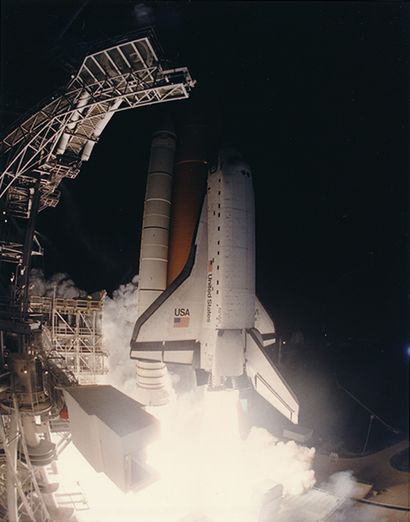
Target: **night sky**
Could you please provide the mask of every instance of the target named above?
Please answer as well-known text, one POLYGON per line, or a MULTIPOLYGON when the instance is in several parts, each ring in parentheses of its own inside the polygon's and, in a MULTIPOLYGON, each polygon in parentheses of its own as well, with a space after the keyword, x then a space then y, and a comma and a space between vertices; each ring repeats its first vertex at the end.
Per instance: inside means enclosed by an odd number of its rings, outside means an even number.
POLYGON ((79 287, 92 291, 105 287, 109 292, 129 281, 137 271, 142 210, 151 135, 167 112, 178 123, 193 113, 203 115, 215 142, 236 144, 253 171, 256 201, 257 293, 285 337, 301 329, 307 344, 324 346, 334 353, 356 361, 358 375, 385 389, 398 387, 401 395, 406 385, 407 301, 407 227, 409 6, 401 2, 160 2, 90 1, 69 25, 83 1, 2 0, 2 103, 4 127, 67 81, 69 72, 63 64, 80 58, 86 43, 136 30, 141 25, 154 24, 166 57, 176 66, 187 66, 197 83, 190 100, 124 112, 115 116, 77 179, 64 181, 60 206, 41 213, 39 227, 47 253, 41 265, 47 274, 67 271, 79 287))

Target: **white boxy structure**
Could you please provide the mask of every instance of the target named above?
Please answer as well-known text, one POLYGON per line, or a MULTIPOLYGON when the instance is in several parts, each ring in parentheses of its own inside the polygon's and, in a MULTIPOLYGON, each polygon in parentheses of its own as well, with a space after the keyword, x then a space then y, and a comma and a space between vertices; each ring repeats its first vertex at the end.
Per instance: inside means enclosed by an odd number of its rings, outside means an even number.
POLYGON ((143 410, 140 404, 111 386, 107 385, 86 385, 66 388, 64 394, 69 414, 72 438, 73 443, 97 472, 103 472, 124 492, 140 488, 155 479, 155 474, 145 463, 145 447, 159 436, 159 423, 154 417, 143 410))

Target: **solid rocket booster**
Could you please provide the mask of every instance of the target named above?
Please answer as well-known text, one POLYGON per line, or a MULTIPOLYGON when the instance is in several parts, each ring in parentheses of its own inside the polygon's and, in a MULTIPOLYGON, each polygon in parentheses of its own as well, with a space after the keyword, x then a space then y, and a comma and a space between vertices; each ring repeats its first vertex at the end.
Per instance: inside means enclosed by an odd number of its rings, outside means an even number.
POLYGON ((149 306, 165 289, 167 284, 168 245, 171 208, 172 183, 176 137, 174 133, 169 130, 162 130, 154 134, 151 149, 144 206, 140 255, 138 305, 138 317, 142 314, 149 306))
MULTIPOLYGON (((143 218, 140 255, 138 295, 138 316, 142 315, 146 310, 166 288, 167 282, 168 247, 174 158, 176 145, 176 137, 172 130, 163 129, 153 134, 148 172, 143 218)), ((166 388, 167 368, 163 362, 145 361, 138 360, 136 366, 137 397, 140 402, 147 405, 159 405, 168 402, 168 392, 166 388)))

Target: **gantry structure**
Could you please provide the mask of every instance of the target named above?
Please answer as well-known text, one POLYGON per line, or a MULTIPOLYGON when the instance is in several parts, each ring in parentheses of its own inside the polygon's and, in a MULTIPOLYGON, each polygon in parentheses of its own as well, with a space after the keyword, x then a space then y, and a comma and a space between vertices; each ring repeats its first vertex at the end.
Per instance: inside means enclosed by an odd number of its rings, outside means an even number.
MULTIPOLYGON (((155 39, 149 34, 143 37, 112 46, 89 55, 84 59, 76 75, 71 78, 66 88, 54 94, 31 114, 16 125, 6 136, 0 145, 3 167, 0 177, 0 197, 5 203, 2 211, 15 217, 28 219, 34 204, 39 211, 57 205, 59 198, 58 186, 63 178, 75 178, 80 171, 82 163, 90 158, 93 149, 105 127, 116 112, 165 102, 186 99, 194 84, 187 68, 163 69, 154 46, 155 39), (39 201, 35 202, 36 188, 38 184, 39 201)), ((18 262, 23 259, 24 246, 12 241, 1 243, 1 257, 7 261, 18 262)))
POLYGON ((28 190, 32 185, 33 174, 37 173, 41 180, 41 198, 40 209, 57 205, 59 194, 55 191, 63 177, 74 178, 79 174, 82 161, 87 161, 102 132, 115 112, 163 102, 185 99, 194 85, 187 68, 163 69, 149 35, 135 40, 116 45, 90 55, 85 58, 78 72, 71 80, 65 89, 51 96, 47 102, 17 125, 3 140, 0 151, 6 162, 0 177, 0 198, 7 194, 10 204, 20 216, 28 216, 28 190))
POLYGON ((43 322, 42 329, 42 344, 49 357, 52 357, 72 373, 80 384, 93 384, 97 382, 97 377, 107 373, 107 356, 102 347, 102 314, 104 293, 100 293, 99 297, 92 297, 69 299, 54 296, 50 297, 30 296, 30 311, 37 315, 42 317, 43 322))
POLYGON ((48 483, 45 467, 54 461, 58 445, 52 442, 50 432, 64 429, 55 427, 64 405, 62 387, 82 382, 92 382, 95 376, 104 372, 104 356, 101 346, 101 300, 77 300, 34 298, 29 295, 29 274, 32 256, 44 253, 35 231, 37 214, 46 208, 56 206, 59 200, 59 185, 64 178, 74 179, 80 171, 82 164, 88 160, 105 127, 116 112, 187 98, 195 84, 186 67, 174 68, 164 67, 160 59, 154 33, 148 31, 135 37, 114 42, 87 55, 66 86, 55 93, 19 121, 0 143, 1 166, 0 175, 0 261, 14 266, 10 296, 0 302, 0 519, 16 522, 49 522, 70 518, 56 503, 53 495, 54 485, 48 483))

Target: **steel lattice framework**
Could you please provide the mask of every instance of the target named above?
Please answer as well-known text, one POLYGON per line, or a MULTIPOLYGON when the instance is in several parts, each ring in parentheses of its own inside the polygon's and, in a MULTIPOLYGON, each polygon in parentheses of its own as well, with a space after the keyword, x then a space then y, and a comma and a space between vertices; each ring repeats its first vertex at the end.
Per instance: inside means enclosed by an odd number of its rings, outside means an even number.
POLYGON ((105 372, 105 357, 101 345, 101 301, 75 300, 54 300, 50 305, 45 298, 29 303, 29 271, 32 254, 42 255, 42 248, 35 235, 36 215, 40 210, 57 205, 59 198, 58 187, 63 178, 76 178, 83 162, 88 160, 101 134, 115 112, 170 101, 186 99, 195 83, 186 68, 167 69, 163 67, 154 48, 155 36, 150 32, 138 38, 120 43, 86 56, 77 73, 72 76, 68 85, 39 106, 32 114, 22 119, 0 144, 1 165, 0 174, 0 202, 1 214, 0 260, 17 265, 12 278, 14 288, 10 298, 0 303, 0 353, 4 353, 3 333, 18 346, 18 353, 9 354, 13 369, 0 374, 0 399, 13 400, 13 406, 0 411, 0 516, 15 521, 50 522, 58 517, 51 516, 49 508, 56 505, 43 492, 48 484, 46 473, 40 471, 49 458, 54 458, 53 444, 46 444, 40 452, 41 463, 36 452, 29 453, 26 433, 32 438, 30 448, 37 449, 50 433, 50 416, 48 408, 41 419, 45 438, 38 442, 35 424, 36 411, 33 406, 39 394, 47 399, 47 407, 57 411, 61 408, 61 386, 76 384, 75 371, 80 381, 93 381, 97 375, 105 372), (20 405, 26 406, 29 395, 31 411, 24 410, 26 423, 23 427, 20 405), (45 369, 48 376, 46 384, 38 367, 45 369), (41 320, 44 324, 43 337, 39 337, 41 320), (24 401, 17 392, 21 388, 24 396, 24 401), (24 231, 24 243, 20 241, 24 231), (43 319, 48 315, 49 323, 43 319))
POLYGON ((30 209, 30 193, 33 189, 34 179, 40 178, 40 210, 58 204, 59 194, 57 188, 63 177, 74 178, 79 174, 82 162, 88 160, 94 146, 103 130, 115 112, 159 103, 187 98, 194 83, 187 68, 163 69, 148 35, 89 55, 85 58, 77 74, 73 77, 64 91, 56 94, 36 112, 25 119, 6 136, 0 145, 0 152, 3 157, 3 169, 0 176, 0 198, 7 197, 7 211, 18 217, 28 217, 30 209))
POLYGON ((43 325, 43 345, 46 353, 61 357, 64 362, 64 367, 74 374, 80 384, 96 383, 96 375, 102 375, 108 372, 106 364, 107 356, 102 347, 102 319, 103 299, 73 299, 30 296, 30 310, 35 313, 43 315, 46 319, 43 325))

